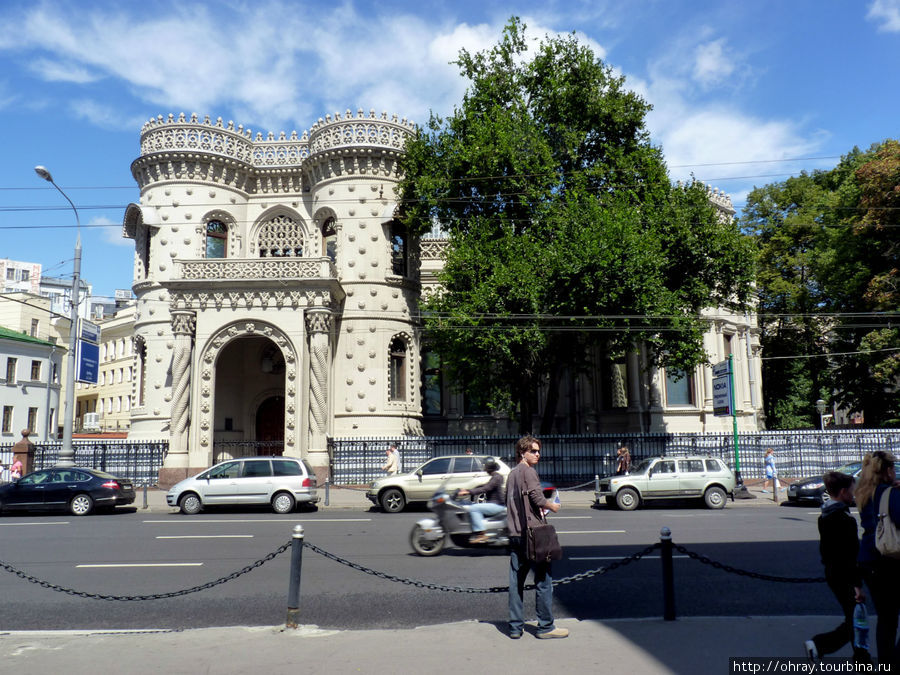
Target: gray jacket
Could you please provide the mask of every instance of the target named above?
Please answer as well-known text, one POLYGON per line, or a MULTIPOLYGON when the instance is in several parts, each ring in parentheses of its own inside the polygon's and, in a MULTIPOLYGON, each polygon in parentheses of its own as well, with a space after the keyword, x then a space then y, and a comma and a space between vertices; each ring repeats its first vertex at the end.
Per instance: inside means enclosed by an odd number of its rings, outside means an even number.
POLYGON ((507 492, 506 496, 507 516, 507 525, 510 537, 522 537, 523 518, 522 514, 524 510, 526 525, 531 527, 539 525, 543 522, 540 509, 549 507, 549 502, 543 495, 538 475, 534 468, 521 462, 512 469, 507 478, 507 492))

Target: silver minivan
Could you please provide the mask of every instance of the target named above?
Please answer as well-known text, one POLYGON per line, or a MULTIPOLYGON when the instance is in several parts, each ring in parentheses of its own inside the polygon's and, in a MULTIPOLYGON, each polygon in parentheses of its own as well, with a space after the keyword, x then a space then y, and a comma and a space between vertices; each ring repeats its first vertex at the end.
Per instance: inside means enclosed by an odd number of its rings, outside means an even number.
POLYGON ((313 505, 318 501, 316 476, 306 460, 289 457, 247 457, 221 462, 195 476, 181 481, 173 486, 166 495, 167 504, 171 507, 179 507, 182 513, 189 515, 198 513, 206 506, 232 506, 270 504, 276 513, 290 513, 298 504, 313 505))

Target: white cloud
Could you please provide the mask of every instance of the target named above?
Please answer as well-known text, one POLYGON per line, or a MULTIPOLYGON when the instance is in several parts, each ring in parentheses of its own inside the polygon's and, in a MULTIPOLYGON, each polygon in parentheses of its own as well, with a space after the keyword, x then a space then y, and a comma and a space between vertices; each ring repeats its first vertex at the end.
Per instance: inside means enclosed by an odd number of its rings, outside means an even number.
POLYGON ((76 99, 68 105, 76 117, 82 119, 100 127, 116 130, 127 131, 133 131, 141 128, 148 119, 137 116, 123 116, 118 108, 109 106, 90 99, 76 99))
POLYGON ((36 59, 29 67, 44 80, 52 82, 59 81, 83 84, 95 81, 100 78, 86 68, 71 64, 47 59, 36 59))
POLYGON ((870 4, 866 19, 881 22, 877 30, 888 32, 900 32, 900 0, 875 0, 870 4))
POLYGON ((114 246, 126 248, 133 248, 134 244, 133 240, 122 237, 122 226, 120 222, 115 222, 108 218, 102 216, 98 216, 89 220, 89 225, 96 227, 100 232, 104 242, 114 246))
POLYGON ((735 66, 725 49, 725 38, 699 45, 694 50, 693 78, 705 87, 713 86, 727 79, 735 71, 735 66))

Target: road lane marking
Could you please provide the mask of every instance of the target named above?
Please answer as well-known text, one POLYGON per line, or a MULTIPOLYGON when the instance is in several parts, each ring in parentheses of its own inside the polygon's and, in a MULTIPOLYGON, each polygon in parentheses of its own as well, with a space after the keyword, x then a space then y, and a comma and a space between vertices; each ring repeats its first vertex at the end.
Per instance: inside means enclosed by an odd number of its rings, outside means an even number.
POLYGON ((67 525, 71 524, 70 521, 39 521, 35 522, 27 522, 5 523, 0 523, 0 526, 22 526, 26 525, 30 526, 39 525, 67 525))
POLYGON ((626 530, 593 530, 591 531, 558 531, 557 534, 603 534, 622 533, 626 533, 626 530))
MULTIPOLYGON (((596 556, 592 557, 569 557, 568 560, 577 561, 602 560, 617 560, 621 559, 621 556, 596 556)), ((660 559, 660 555, 651 556, 642 556, 639 560, 652 559, 660 559)), ((686 555, 673 555, 672 558, 690 558, 686 555)))
POLYGON ((592 519, 594 516, 561 516, 555 515, 549 518, 551 520, 574 519, 592 519))
POLYGON ((113 568, 136 567, 196 567, 201 566, 205 563, 198 562, 193 563, 121 563, 99 564, 82 564, 76 565, 76 568, 113 568))
POLYGON ((156 536, 155 539, 206 539, 229 538, 253 538, 255 535, 171 535, 167 536, 156 536))
POLYGON ((157 524, 162 523, 175 524, 216 523, 303 523, 328 522, 371 522, 372 518, 332 518, 310 519, 298 519, 294 520, 282 519, 223 519, 219 520, 209 519, 198 519, 187 518, 183 519, 153 520, 144 520, 143 523, 150 523, 157 524))

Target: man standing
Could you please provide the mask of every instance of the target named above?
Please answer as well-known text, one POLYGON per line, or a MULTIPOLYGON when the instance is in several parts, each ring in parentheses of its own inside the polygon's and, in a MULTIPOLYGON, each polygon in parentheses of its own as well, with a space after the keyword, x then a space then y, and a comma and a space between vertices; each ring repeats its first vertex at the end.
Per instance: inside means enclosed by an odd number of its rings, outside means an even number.
POLYGON ((395 443, 391 443, 386 452, 387 459, 386 463, 382 468, 382 470, 387 472, 388 475, 394 475, 398 473, 399 469, 399 454, 395 443))
POLYGON ((538 621, 536 637, 543 639, 568 637, 568 629, 555 627, 552 612, 552 588, 551 562, 536 562, 528 559, 526 549, 527 527, 541 525, 541 509, 558 512, 560 505, 546 499, 543 495, 538 475, 534 467, 540 459, 541 443, 535 437, 525 436, 516 443, 516 465, 507 478, 507 525, 510 535, 509 638, 520 639, 524 630, 524 587, 529 571, 533 569, 536 589, 536 609, 538 621))

